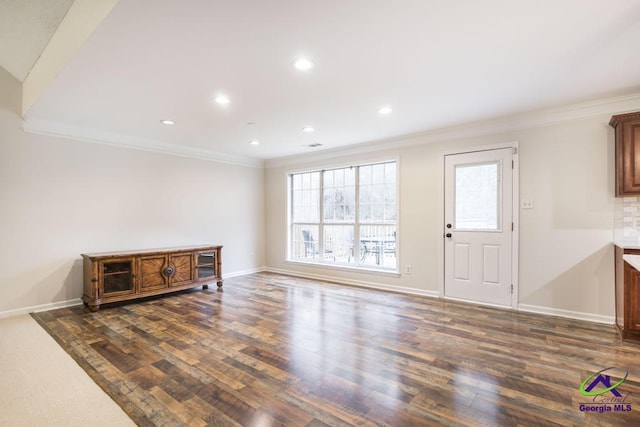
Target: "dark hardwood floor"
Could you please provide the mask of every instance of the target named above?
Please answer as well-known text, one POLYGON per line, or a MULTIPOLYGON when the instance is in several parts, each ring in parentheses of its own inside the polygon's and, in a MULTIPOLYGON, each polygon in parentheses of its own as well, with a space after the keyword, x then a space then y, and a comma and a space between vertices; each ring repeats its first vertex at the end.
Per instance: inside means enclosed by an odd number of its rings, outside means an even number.
POLYGON ((115 401, 140 425, 222 425, 267 426, 385 425, 394 426, 445 425, 493 426, 590 425, 640 425, 640 344, 621 342, 612 326, 494 309, 434 299, 368 290, 278 275, 264 273, 227 279, 223 289, 197 290, 119 306, 106 306, 94 314, 81 306, 32 315, 115 401), (611 384, 628 370, 628 379, 616 389, 623 397, 607 392, 595 398, 581 395, 579 386, 592 374, 610 366, 611 384), (602 399, 624 399, 618 406, 603 404, 602 399), (589 403, 588 408, 609 412, 582 412, 580 403, 589 403))

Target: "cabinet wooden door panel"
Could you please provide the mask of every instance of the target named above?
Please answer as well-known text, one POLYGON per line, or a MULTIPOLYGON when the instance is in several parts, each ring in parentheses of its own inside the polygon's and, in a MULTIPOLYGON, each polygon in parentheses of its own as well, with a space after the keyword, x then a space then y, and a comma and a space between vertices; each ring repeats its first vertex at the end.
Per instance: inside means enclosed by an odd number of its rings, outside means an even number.
POLYGON ((616 168, 616 196, 640 195, 640 112, 626 114, 614 115, 611 119, 610 124, 615 130, 616 168))
POLYGON ((628 330, 640 331, 640 304, 638 299, 640 296, 640 272, 632 268, 631 276, 629 282, 629 290, 628 288, 629 297, 626 308, 628 315, 629 323, 627 326, 628 330))
POLYGON ((640 341, 640 272, 628 262, 624 260, 624 255, 640 255, 640 250, 636 249, 624 248, 617 246, 615 248, 615 281, 616 325, 621 337, 625 339, 640 341))
POLYGON ((194 271, 193 270, 193 254, 191 253, 175 255, 169 256, 169 265, 173 267, 174 271, 170 278, 170 286, 180 286, 193 280, 194 271))
POLYGON ((143 292, 159 289, 167 287, 167 282, 166 278, 163 274, 163 269, 165 268, 166 260, 166 256, 157 256, 153 257, 146 257, 140 258, 140 291, 143 292))
POLYGON ((622 172, 621 176, 622 182, 621 194, 640 194, 640 117, 639 119, 621 123, 621 142, 620 142, 622 154, 622 172))

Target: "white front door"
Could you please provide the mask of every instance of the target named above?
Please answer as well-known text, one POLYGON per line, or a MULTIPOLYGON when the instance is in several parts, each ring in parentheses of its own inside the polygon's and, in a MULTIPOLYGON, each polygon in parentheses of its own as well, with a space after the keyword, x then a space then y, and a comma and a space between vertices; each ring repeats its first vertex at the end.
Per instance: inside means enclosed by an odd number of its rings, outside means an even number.
POLYGON ((444 235, 445 257, 444 293, 446 297, 502 306, 512 306, 512 239, 513 179, 512 148, 506 148, 449 155, 445 155, 445 214, 444 235))

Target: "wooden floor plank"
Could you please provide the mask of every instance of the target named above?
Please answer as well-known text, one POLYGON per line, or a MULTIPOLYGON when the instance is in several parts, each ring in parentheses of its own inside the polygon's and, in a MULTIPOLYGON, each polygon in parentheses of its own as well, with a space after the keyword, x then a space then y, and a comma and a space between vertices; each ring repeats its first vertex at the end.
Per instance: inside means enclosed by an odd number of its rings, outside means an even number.
POLYGON ((345 286, 267 273, 259 273, 225 280, 224 289, 194 290, 127 304, 108 305, 95 312, 76 306, 32 315, 79 364, 139 425, 320 426, 520 425, 525 426, 640 425, 640 345, 620 341, 613 326, 489 308, 455 302, 345 286), (630 373, 621 388, 633 410, 626 412, 580 412, 580 403, 594 403, 592 398, 580 395, 579 386, 589 375, 611 366, 630 373))

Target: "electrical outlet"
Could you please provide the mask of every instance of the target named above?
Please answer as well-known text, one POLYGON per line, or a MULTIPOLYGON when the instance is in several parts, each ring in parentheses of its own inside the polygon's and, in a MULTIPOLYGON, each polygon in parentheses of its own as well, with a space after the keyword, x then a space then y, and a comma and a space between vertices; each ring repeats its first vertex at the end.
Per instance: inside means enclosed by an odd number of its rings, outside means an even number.
POLYGON ((533 200, 521 200, 521 205, 522 209, 533 209, 533 200))
POLYGON ((405 270, 405 274, 409 275, 412 274, 412 266, 410 265, 406 265, 405 270))

